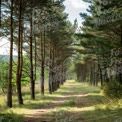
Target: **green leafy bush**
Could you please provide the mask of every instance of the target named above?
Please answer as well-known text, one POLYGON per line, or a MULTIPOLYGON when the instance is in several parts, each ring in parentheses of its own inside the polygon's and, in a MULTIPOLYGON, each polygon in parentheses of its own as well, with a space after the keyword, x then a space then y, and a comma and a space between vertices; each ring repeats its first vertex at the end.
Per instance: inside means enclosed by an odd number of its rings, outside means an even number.
POLYGON ((117 99, 121 99, 122 97, 122 85, 118 82, 117 82, 113 81, 115 82, 110 82, 104 85, 103 90, 104 90, 104 94, 108 97, 112 99, 115 99, 113 98, 117 99))

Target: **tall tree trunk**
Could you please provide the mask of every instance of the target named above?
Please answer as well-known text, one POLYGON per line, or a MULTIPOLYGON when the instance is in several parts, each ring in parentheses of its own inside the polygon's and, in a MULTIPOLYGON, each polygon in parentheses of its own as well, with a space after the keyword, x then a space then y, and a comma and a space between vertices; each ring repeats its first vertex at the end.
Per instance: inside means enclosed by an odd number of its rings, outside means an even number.
POLYGON ((93 66, 93 62, 91 63, 90 72, 90 85, 93 85, 94 79, 94 73, 93 66))
POLYGON ((10 36, 11 34, 10 39, 10 55, 9 59, 10 57, 9 62, 9 70, 8 83, 7 99, 7 105, 8 107, 12 107, 12 70, 13 56, 13 4, 14 0, 11 0, 11 14, 10 27, 10 36))
POLYGON ((37 62, 37 57, 36 59, 37 53, 37 43, 35 35, 34 38, 34 43, 35 41, 34 45, 35 47, 34 53, 35 55, 34 62, 35 60, 34 65, 34 83, 36 80, 36 72, 37 68, 36 70, 37 62))
POLYGON ((56 89, 56 78, 55 80, 56 76, 55 78, 56 73, 55 68, 56 70, 55 59, 55 47, 53 45, 52 57, 53 55, 52 59, 52 63, 53 67, 52 72, 53 82, 52 80, 53 84, 53 93, 56 89))
MULTIPOLYGON (((44 34, 43 47, 43 76, 45 81, 45 51, 46 41, 45 43, 46 39, 46 35, 45 26, 44 29, 44 34)), ((43 82, 43 93, 44 95, 45 85, 44 80, 43 82)))
POLYGON ((103 82, 102 71, 100 64, 100 63, 99 59, 100 60, 98 57, 98 71, 100 76, 101 86, 103 86, 103 82))
POLYGON ((45 52, 45 31, 43 36, 41 32, 41 95, 44 95, 44 75, 45 65, 44 67, 45 63, 45 56, 44 58, 45 54, 44 55, 45 52))
POLYGON ((61 75, 62 79, 61 84, 62 86, 64 83, 64 65, 62 61, 61 65, 62 69, 61 67, 62 71, 61 75))
POLYGON ((52 70, 51 68, 52 72, 52 92, 56 91, 55 90, 55 84, 54 79, 55 73, 54 69, 55 65, 54 62, 55 64, 55 52, 54 47, 53 45, 52 54, 52 70))
POLYGON ((22 28, 22 0, 20 0, 19 5, 19 26, 18 41, 18 55, 17 70, 16 79, 17 89, 18 97, 18 101, 20 105, 23 104, 22 94, 21 89, 21 81, 22 67, 22 63, 21 65, 22 61, 22 31, 23 33, 22 28))
POLYGON ((50 38, 49 49, 49 80, 48 82, 49 86, 49 93, 52 94, 52 49, 51 40, 50 38))
POLYGON ((30 75, 31 89, 31 99, 33 99, 34 101, 35 97, 35 81, 33 75, 34 77, 33 68, 33 39, 32 35, 33 31, 32 33, 33 29, 32 20, 32 11, 31 9, 31 13, 30 24, 30 75))
POLYGON ((93 77, 94 75, 93 84, 95 87, 96 83, 96 68, 95 61, 93 65, 94 65, 93 68, 94 66, 93 71, 93 77))

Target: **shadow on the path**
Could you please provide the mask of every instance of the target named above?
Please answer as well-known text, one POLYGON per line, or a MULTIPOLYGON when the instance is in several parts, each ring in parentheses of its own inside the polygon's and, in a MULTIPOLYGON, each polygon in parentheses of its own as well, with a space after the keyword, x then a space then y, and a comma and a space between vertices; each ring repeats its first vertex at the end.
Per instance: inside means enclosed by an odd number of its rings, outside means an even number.
MULTIPOLYGON (((69 83, 65 86, 64 86, 59 90, 54 93, 55 94, 51 96, 51 95, 47 97, 42 97, 44 98, 43 103, 39 102, 33 103, 29 103, 23 106, 25 108, 33 110, 31 111, 36 113, 28 115, 25 122, 69 122, 86 122, 88 121, 84 120, 83 115, 84 113, 89 114, 92 114, 89 112, 93 112, 93 114, 94 114, 99 111, 95 110, 97 111, 86 111, 84 112, 83 109, 89 107, 87 108, 92 107, 96 105, 103 104, 106 102, 108 102, 105 97, 100 95, 100 90, 94 90, 87 87, 89 86, 79 87, 79 84, 73 84, 72 82, 70 83, 69 83), (56 117, 58 111, 53 111, 57 109, 57 108, 61 109, 63 108, 67 109, 67 110, 63 112, 61 116, 56 117), (69 117, 71 120, 70 116, 71 118, 72 116, 72 120, 70 121, 69 119, 68 121, 69 117), (68 108, 73 109, 69 111, 68 108), (82 111, 79 111, 79 109, 82 109, 82 111), (77 111, 72 111, 72 110, 76 110, 77 111), (61 120, 59 119, 64 119, 65 120, 61 120), (57 119, 56 118, 60 120, 55 120, 57 119)), ((104 110, 100 110, 103 112, 104 112, 104 110)))
POLYGON ((94 105, 101 104, 105 103, 105 101, 107 102, 106 98, 104 96, 94 95, 85 94, 83 95, 74 95, 76 94, 72 95, 68 94, 69 95, 55 97, 55 99, 54 99, 50 102, 48 102, 48 100, 42 103, 40 102, 41 103, 36 102, 38 103, 29 103, 23 106, 23 108, 32 109, 40 109, 38 108, 42 109, 40 108, 45 109, 43 108, 53 109, 57 107, 88 107, 94 105))
POLYGON ((37 114, 34 119, 34 116, 31 116, 23 122, 114 122, 118 120, 118 121, 122 120, 122 116, 120 119, 119 115, 120 117, 122 113, 122 109, 113 109, 115 110, 101 109, 89 110, 85 111, 75 110, 76 111, 70 110, 70 112, 67 108, 67 110, 62 110, 53 112, 49 112, 42 115, 43 114, 37 114), (87 119, 86 117, 87 115, 87 119))

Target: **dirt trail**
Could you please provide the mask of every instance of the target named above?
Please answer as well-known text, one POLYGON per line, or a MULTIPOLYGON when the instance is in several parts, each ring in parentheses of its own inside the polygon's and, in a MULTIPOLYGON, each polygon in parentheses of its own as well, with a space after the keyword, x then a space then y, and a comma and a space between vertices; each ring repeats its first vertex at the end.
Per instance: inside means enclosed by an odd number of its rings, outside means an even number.
MULTIPOLYGON (((82 84, 76 82, 72 80, 73 81, 67 81, 59 90, 54 93, 56 95, 53 100, 49 103, 48 103, 43 107, 38 108, 34 109, 31 110, 31 114, 30 112, 25 114, 24 122, 66 122, 70 121, 71 122, 75 122, 67 119, 69 118, 65 118, 64 116, 69 116, 70 113, 70 117, 75 115, 78 116, 78 112, 77 114, 75 114, 74 109, 76 109, 77 108, 80 112, 83 106, 84 107, 88 107, 93 105, 94 103, 95 105, 94 101, 92 101, 87 97, 90 92, 91 94, 91 91, 87 90, 87 87, 82 87, 82 84), (58 110, 64 108, 67 107, 67 112, 62 112, 58 110), (57 113, 60 114, 60 119, 58 120, 56 120, 56 115, 57 113), (64 120, 62 119, 61 121, 61 117, 65 119, 64 120), (65 120, 66 119, 68 120, 65 120)), ((77 122, 85 122, 85 120, 81 117, 79 121, 77 122)))

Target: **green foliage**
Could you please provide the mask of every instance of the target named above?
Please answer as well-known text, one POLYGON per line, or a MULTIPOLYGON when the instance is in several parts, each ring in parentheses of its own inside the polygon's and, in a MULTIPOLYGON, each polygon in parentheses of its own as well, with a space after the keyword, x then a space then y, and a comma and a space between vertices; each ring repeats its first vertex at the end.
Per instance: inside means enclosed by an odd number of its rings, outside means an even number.
MULTIPOLYGON (((0 90, 1 88, 3 92, 6 92, 8 79, 8 64, 7 60, 1 59, 0 64, 0 90)), ((27 86, 29 82, 29 72, 26 71, 30 71, 29 66, 29 61, 25 56, 24 58, 23 72, 22 77, 22 84, 23 86, 27 86)), ((12 73, 13 77, 12 82, 13 89, 16 89, 16 68, 17 70, 16 66, 17 68, 16 62, 16 60, 13 65, 13 75, 12 73)))
POLYGON ((24 86, 27 86, 29 82, 29 78, 30 80, 29 75, 30 68, 29 67, 30 63, 28 58, 26 57, 28 56, 24 56, 23 59, 24 62, 23 65, 22 80, 21 78, 22 82, 23 87, 24 86))
POLYGON ((122 85, 118 82, 112 81, 114 82, 109 82, 109 83, 104 85, 103 90, 104 90, 104 94, 108 97, 114 99, 121 99, 122 97, 122 85))
MULTIPOLYGON (((29 64, 30 66, 29 61, 29 60, 25 55, 23 58, 24 65, 23 63, 22 75, 21 82, 22 80, 21 84, 22 82, 22 86, 27 86, 29 83, 29 75, 30 69, 29 64)), ((14 86, 16 86, 16 72, 17 68, 16 61, 13 66, 13 81, 12 81, 14 86)))
POLYGON ((3 59, 0 63, 0 87, 2 90, 3 91, 7 88, 7 84, 8 74, 8 66, 7 61, 6 63, 3 59))

